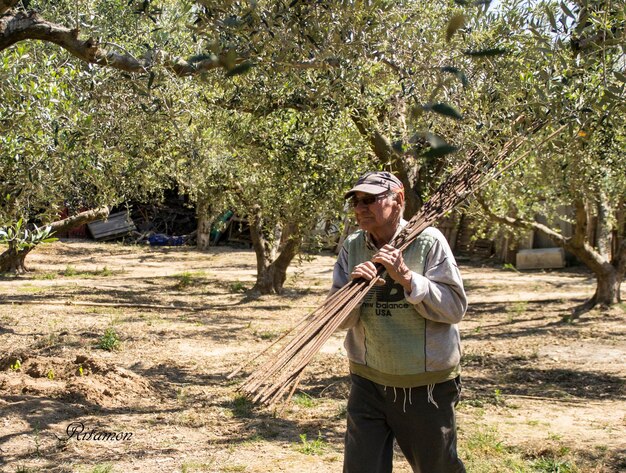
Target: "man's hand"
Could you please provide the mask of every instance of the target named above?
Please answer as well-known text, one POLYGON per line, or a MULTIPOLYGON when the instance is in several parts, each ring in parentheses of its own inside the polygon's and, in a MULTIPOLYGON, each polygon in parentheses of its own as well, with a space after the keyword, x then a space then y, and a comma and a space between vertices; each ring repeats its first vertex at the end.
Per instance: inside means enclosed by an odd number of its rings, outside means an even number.
POLYGON ((404 262, 403 257, 401 252, 389 245, 384 245, 374 256, 372 260, 355 266, 351 275, 351 279, 362 278, 368 280, 375 278, 377 273, 374 263, 379 263, 383 265, 392 279, 400 284, 407 292, 411 292, 411 272, 404 262))
MULTIPOLYGON (((350 276, 352 279, 356 279, 361 278, 369 281, 377 277, 377 270, 375 266, 372 262, 368 261, 366 262, 355 266, 350 276)), ((377 285, 385 285, 384 280, 380 279, 382 280, 376 282, 377 285)))
POLYGON ((382 264, 391 278, 402 286, 406 292, 411 292, 411 281, 412 277, 411 272, 405 263, 401 251, 389 245, 385 245, 372 257, 372 262, 382 264))

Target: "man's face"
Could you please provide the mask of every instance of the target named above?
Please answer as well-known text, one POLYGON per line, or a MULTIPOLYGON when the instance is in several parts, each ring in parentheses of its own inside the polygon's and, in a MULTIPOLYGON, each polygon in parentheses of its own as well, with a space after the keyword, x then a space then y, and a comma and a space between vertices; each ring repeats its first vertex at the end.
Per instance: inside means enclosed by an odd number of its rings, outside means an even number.
MULTIPOLYGON (((360 228, 376 235, 383 229, 387 228, 395 223, 395 217, 400 210, 400 204, 390 195, 383 197, 386 194, 379 194, 377 199, 372 203, 368 205, 362 202, 358 203, 354 210, 357 222, 360 228)), ((372 195, 362 192, 355 192, 354 196, 357 201, 366 197, 370 197, 372 195)))

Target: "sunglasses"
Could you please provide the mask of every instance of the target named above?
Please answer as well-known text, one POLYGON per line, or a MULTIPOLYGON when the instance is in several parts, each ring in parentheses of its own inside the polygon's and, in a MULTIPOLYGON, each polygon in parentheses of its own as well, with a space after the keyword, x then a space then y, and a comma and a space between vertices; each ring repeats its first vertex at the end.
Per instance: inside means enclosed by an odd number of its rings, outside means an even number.
POLYGON ((349 199, 349 202, 352 207, 355 208, 361 203, 367 206, 373 204, 379 200, 383 199, 390 195, 389 193, 384 193, 379 195, 369 195, 361 198, 353 197, 349 199))

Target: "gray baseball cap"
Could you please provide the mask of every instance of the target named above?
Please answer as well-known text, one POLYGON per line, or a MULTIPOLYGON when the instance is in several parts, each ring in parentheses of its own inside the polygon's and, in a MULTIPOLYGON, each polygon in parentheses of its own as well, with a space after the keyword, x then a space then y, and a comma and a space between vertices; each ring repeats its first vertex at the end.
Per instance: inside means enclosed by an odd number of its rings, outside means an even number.
POLYGON ((345 194, 344 198, 347 199, 351 197, 355 192, 362 192, 374 195, 377 195, 392 190, 403 191, 403 185, 401 181, 391 173, 377 171, 379 172, 369 172, 362 175, 351 189, 345 194))

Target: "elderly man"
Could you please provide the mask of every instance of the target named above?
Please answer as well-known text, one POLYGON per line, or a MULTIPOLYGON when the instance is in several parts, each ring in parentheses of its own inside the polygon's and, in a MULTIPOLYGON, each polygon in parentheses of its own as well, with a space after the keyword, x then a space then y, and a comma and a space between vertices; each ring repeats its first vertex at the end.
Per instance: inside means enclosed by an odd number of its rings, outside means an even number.
POLYGON ((462 282, 455 260, 444 237, 436 228, 428 227, 403 253, 388 244, 407 223, 402 217, 404 206, 404 189, 402 183, 392 174, 385 172, 371 172, 362 176, 345 196, 353 208, 360 229, 346 239, 334 268, 332 293, 354 278, 373 279, 376 275, 375 263, 381 263, 386 269, 383 277, 346 321, 344 328, 348 328, 345 344, 350 363, 351 387, 347 409, 347 430, 345 440, 344 472, 358 472, 379 473, 392 471, 393 443, 395 439, 414 471, 424 473, 457 473, 466 471, 456 452, 455 406, 460 395, 460 340, 457 326, 466 311, 467 304, 462 282))

